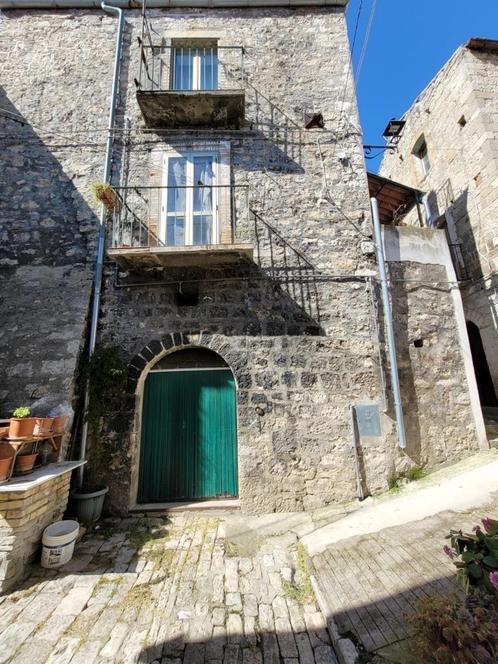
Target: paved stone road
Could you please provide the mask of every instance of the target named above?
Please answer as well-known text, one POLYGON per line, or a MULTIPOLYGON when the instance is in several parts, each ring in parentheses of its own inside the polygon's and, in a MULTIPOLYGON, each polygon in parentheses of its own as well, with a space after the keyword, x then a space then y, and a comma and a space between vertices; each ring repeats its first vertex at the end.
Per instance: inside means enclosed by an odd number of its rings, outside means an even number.
POLYGON ((496 503, 490 507, 462 514, 447 512, 415 522, 338 542, 312 558, 321 597, 321 605, 328 618, 333 618, 341 634, 354 634, 367 651, 378 653, 383 656, 379 661, 399 662, 400 664, 421 663, 411 658, 409 644, 400 645, 411 634, 404 618, 414 611, 418 600, 433 594, 454 594, 461 591, 455 580, 455 567, 441 549, 446 543, 445 536, 452 529, 471 530, 484 515, 498 518, 496 503))
POLYGON ((200 664, 205 661, 214 664, 312 663, 324 664, 337 662, 329 640, 325 621, 313 599, 309 601, 304 592, 306 578, 299 572, 295 556, 274 540, 263 541, 253 556, 243 558, 235 545, 226 542, 223 521, 198 514, 181 514, 167 521, 156 518, 105 522, 101 530, 86 537, 78 544, 73 560, 60 572, 36 570, 21 589, 3 598, 0 605, 0 661, 18 664, 73 664, 154 662, 164 664, 200 664))

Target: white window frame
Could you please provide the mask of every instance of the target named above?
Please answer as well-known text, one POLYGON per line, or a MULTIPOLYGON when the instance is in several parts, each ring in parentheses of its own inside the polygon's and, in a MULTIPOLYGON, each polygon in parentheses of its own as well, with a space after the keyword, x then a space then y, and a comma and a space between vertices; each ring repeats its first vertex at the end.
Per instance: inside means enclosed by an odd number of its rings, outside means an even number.
POLYGON ((176 53, 177 49, 185 49, 195 51, 192 60, 192 84, 191 91, 198 91, 202 90, 201 86, 201 75, 202 59, 200 55, 200 48, 211 49, 216 58, 215 60, 217 68, 216 77, 218 81, 219 71, 218 48, 217 46, 187 45, 177 45, 172 46, 171 65, 171 83, 170 87, 173 89, 176 74, 176 53))
MULTIPOLYGON (((170 158, 183 158, 187 160, 186 190, 185 241, 185 246, 204 246, 193 244, 194 215, 193 206, 194 184, 193 180, 194 168, 194 157, 203 156, 213 156, 213 163, 212 204, 213 202, 212 217, 211 241, 209 246, 220 244, 220 233, 218 207, 219 191, 217 187, 219 183, 220 163, 220 158, 218 150, 192 150, 179 152, 174 150, 163 153, 162 178, 163 193, 161 203, 160 234, 160 240, 166 244, 167 236, 167 219, 168 167, 170 158)), ((183 245, 166 245, 178 247, 183 245)))

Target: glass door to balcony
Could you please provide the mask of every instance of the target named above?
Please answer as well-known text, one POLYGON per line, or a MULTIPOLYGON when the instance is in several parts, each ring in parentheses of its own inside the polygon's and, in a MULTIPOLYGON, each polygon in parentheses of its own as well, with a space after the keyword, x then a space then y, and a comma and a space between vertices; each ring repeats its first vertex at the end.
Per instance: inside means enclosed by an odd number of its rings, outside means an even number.
POLYGON ((186 47, 180 46, 172 48, 172 63, 171 67, 172 73, 171 85, 173 90, 216 90, 218 87, 218 56, 216 47, 186 47))
POLYGON ((164 190, 163 205, 162 241, 168 246, 203 245, 217 244, 217 234, 215 174, 217 161, 217 155, 210 153, 190 153, 174 156, 167 156, 165 166, 166 186, 164 190))

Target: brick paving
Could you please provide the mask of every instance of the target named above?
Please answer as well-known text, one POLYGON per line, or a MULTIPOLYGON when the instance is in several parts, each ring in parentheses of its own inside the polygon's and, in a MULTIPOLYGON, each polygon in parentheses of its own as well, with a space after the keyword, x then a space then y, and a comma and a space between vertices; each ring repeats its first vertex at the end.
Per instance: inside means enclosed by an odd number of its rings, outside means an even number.
POLYGON ((262 542, 256 553, 248 558, 240 555, 235 546, 226 544, 223 520, 196 514, 179 514, 166 521, 158 518, 104 521, 102 529, 86 536, 77 546, 73 560, 60 571, 47 571, 37 567, 22 588, 0 599, 0 663, 65 664, 119 663, 194 664, 260 664, 283 662, 287 664, 336 664, 337 660, 331 647, 325 620, 314 601, 296 601, 287 584, 300 584, 295 553, 273 541, 262 542))
POLYGON ((446 542, 445 536, 452 529, 470 530, 484 516, 498 517, 498 513, 495 508, 462 514, 445 513, 401 526, 385 529, 376 533, 347 539, 330 546, 324 552, 312 557, 315 577, 323 599, 322 607, 328 618, 332 618, 341 634, 354 634, 368 652, 376 652, 405 639, 411 635, 405 617, 414 611, 418 600, 434 594, 454 594, 461 591, 455 580, 455 567, 441 549, 446 542))

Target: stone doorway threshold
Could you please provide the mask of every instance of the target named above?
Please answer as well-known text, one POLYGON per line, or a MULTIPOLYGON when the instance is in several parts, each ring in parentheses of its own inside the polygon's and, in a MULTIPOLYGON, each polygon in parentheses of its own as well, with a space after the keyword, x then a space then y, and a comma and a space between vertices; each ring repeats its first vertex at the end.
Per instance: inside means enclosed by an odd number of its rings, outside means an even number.
POLYGON ((142 512, 179 512, 190 511, 221 510, 225 511, 236 510, 240 510, 240 499, 222 499, 218 500, 214 500, 183 502, 178 502, 152 503, 134 505, 128 509, 131 513, 142 512))

